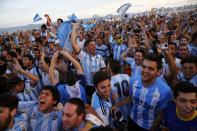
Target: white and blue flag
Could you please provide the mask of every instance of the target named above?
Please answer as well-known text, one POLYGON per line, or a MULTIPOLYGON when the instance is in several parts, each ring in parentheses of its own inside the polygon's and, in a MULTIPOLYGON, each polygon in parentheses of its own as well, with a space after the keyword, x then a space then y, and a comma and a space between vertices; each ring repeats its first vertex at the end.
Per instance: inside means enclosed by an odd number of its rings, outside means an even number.
POLYGON ((128 3, 123 5, 117 9, 117 13, 122 17, 126 14, 127 10, 132 6, 130 5, 132 4, 128 3))
POLYGON ((96 23, 91 23, 93 24, 82 24, 81 26, 83 27, 85 31, 90 31, 91 29, 96 27, 96 23))
POLYGON ((37 13, 33 19, 33 22, 36 22, 42 20, 41 16, 37 13))
POLYGON ((67 21, 63 23, 62 23, 58 29, 57 34, 58 39, 59 37, 60 47, 63 48, 64 48, 68 51, 73 51, 72 45, 71 44, 70 35, 72 31, 72 23, 71 21, 67 21))

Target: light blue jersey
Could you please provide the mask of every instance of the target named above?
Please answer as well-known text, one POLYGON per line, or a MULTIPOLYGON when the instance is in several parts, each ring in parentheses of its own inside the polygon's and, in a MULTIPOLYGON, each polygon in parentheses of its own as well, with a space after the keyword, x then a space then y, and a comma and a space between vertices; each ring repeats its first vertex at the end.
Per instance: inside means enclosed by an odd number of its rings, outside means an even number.
POLYGON ((21 101, 25 101, 23 102, 28 101, 37 101, 38 99, 38 97, 35 89, 26 84, 25 87, 24 91, 20 93, 18 93, 16 94, 20 102, 21 101))
POLYGON ((79 52, 78 56, 80 60, 81 65, 84 71, 85 78, 88 86, 93 86, 93 78, 92 78, 94 73, 98 71, 102 68, 105 68, 106 66, 104 60, 103 60, 101 55, 100 54, 96 54, 93 56, 89 54, 88 54, 82 50, 80 50, 80 54, 79 52))
POLYGON ((195 45, 191 43, 188 45, 188 49, 191 55, 196 56, 197 56, 197 47, 195 46, 193 46, 195 45))
POLYGON ((129 64, 132 71, 131 76, 141 75, 141 70, 142 66, 138 66, 135 62, 136 61, 132 58, 127 57, 126 60, 127 63, 129 64))
POLYGON ((159 111, 163 110, 163 108, 167 106, 168 102, 172 100, 172 92, 171 90, 166 83, 163 82, 160 78, 156 78, 155 82, 150 86, 148 87, 144 87, 142 84, 142 80, 141 76, 134 76, 136 77, 132 77, 130 82, 131 86, 130 91, 130 95, 132 98, 131 112, 130 115, 131 119, 141 127, 145 129, 150 129, 159 111))
POLYGON ((60 101, 63 105, 70 99, 76 97, 76 98, 80 98, 83 102, 87 103, 87 98, 86 93, 83 86, 78 82, 76 82, 75 85, 71 86, 69 86, 66 84, 61 84, 57 86, 57 88, 60 94, 60 101))
POLYGON ((111 123, 112 119, 110 115, 110 110, 112 105, 110 100, 108 101, 107 101, 103 99, 99 96, 98 95, 95 91, 94 94, 92 96, 91 106, 92 106, 99 116, 103 121, 105 124, 105 125, 109 125, 113 124, 111 123))
MULTIPOLYGON (((23 81, 24 79, 25 85, 26 86, 28 86, 35 89, 36 90, 35 94, 36 92, 35 96, 39 96, 37 95, 39 94, 41 89, 42 89, 42 83, 41 85, 40 80, 37 82, 35 86, 32 86, 31 83, 31 79, 25 75, 23 74, 21 75, 20 76, 20 77, 23 81)), ((35 66, 32 67, 32 68, 28 70, 27 68, 26 71, 36 76, 40 79, 39 77, 39 73, 41 72, 39 68, 35 66)))
POLYGON ((16 114, 14 117, 14 124, 12 128, 4 130, 7 131, 29 131, 28 126, 28 117, 26 113, 21 113, 23 114, 16 114))
MULTIPOLYGON (((130 83, 130 77, 126 74, 118 74, 116 75, 111 77, 111 91, 110 96, 118 94, 118 98, 112 103, 115 104, 118 102, 124 100, 127 96, 128 98, 129 93, 130 83)), ((127 119, 129 115, 129 106, 128 104, 120 107, 119 106, 119 110, 123 113, 124 113, 125 120, 126 119, 127 119)))
POLYGON ((106 59, 106 58, 110 56, 109 50, 107 46, 104 44, 103 44, 100 46, 99 47, 96 43, 96 54, 100 54, 102 56, 105 61, 106 59))
POLYGON ((19 102, 18 110, 22 112, 26 112, 27 113, 30 120, 29 121, 29 125, 32 131, 62 131, 62 113, 61 111, 53 111, 49 113, 43 113, 39 111, 37 102, 34 102, 30 101, 28 102, 19 102))
POLYGON ((114 43, 112 44, 111 44, 113 51, 113 56, 114 60, 120 61, 122 64, 121 55, 122 53, 126 51, 127 47, 125 44, 119 44, 121 45, 114 43))
POLYGON ((191 78, 188 80, 185 78, 182 72, 180 72, 177 76, 178 80, 181 82, 188 82, 192 83, 196 88, 197 86, 197 74, 196 74, 191 78))

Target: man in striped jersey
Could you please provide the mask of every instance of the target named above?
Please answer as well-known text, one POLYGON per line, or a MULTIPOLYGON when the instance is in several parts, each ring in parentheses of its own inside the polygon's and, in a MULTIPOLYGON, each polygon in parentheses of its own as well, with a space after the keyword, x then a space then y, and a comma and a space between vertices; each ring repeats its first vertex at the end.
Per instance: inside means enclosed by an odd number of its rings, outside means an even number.
POLYGON ((144 59, 142 66, 142 70, 141 75, 132 77, 130 83, 130 96, 128 97, 124 100, 116 104, 112 109, 113 110, 117 108, 118 106, 123 105, 130 102, 132 103, 130 109, 131 109, 130 116, 131 120, 129 123, 129 129, 144 131, 151 130, 149 129, 156 130, 154 128, 156 124, 159 117, 161 117, 162 111, 172 99, 172 92, 168 85, 161 80, 162 79, 158 77, 162 68, 162 62, 158 55, 154 54, 147 54, 144 59))
POLYGON ((18 100, 16 96, 12 95, 8 95, 4 94, 6 95, 0 95, 0 130, 3 131, 28 131, 28 119, 27 114, 23 113, 22 114, 18 114, 16 111, 18 106, 18 100))
POLYGON ((96 41, 96 54, 100 54, 103 58, 106 63, 108 59, 108 58, 110 55, 109 50, 107 46, 107 45, 104 44, 102 38, 97 38, 96 41))
POLYGON ((123 52, 121 56, 122 60, 126 61, 130 66, 131 70, 132 70, 131 75, 131 76, 140 75, 141 73, 142 64, 144 56, 144 52, 141 50, 135 50, 134 58, 128 57, 127 58, 127 54, 131 51, 132 48, 130 47, 124 52, 123 52))
POLYGON ((123 63, 123 62, 121 58, 121 54, 127 49, 127 46, 124 44, 123 43, 122 36, 118 34, 116 36, 116 41, 109 41, 111 42, 111 46, 113 50, 113 59, 121 62, 122 65, 123 63))
POLYGON ((92 96, 92 95, 95 90, 93 86, 93 82, 92 78, 93 74, 101 69, 105 68, 106 66, 104 61, 101 55, 100 54, 96 54, 96 46, 94 41, 92 40, 86 40, 84 44, 85 52, 82 50, 80 48, 76 42, 76 36, 77 24, 73 24, 73 30, 71 34, 71 42, 74 50, 78 53, 78 57, 80 60, 81 65, 84 71, 84 74, 86 79, 87 87, 86 91, 88 96, 92 96))
POLYGON ((29 55, 25 55, 23 58, 23 66, 27 69, 25 70, 23 69, 17 60, 18 59, 14 59, 14 67, 16 71, 20 73, 19 76, 24 82, 25 90, 23 91, 27 91, 25 93, 27 94, 26 99, 26 100, 35 101, 36 101, 38 96, 38 92, 41 87, 38 87, 39 79, 36 67, 34 65, 34 61, 33 56, 29 55))
POLYGON ((26 86, 25 88, 24 81, 18 76, 16 76, 18 75, 13 73, 9 75, 9 77, 6 82, 6 86, 9 91, 9 93, 17 96, 19 101, 30 101, 34 100, 34 101, 38 99, 34 97, 34 90, 30 87, 26 86))
POLYGON ((184 58, 181 62, 182 68, 182 72, 180 72, 178 73, 176 78, 174 78, 176 82, 176 83, 183 82, 189 82, 193 84, 195 86, 197 86, 197 67, 196 60, 197 62, 197 57, 193 56, 188 57, 184 58))
POLYGON ((61 131, 62 129, 62 121, 61 123, 62 116, 62 112, 60 111, 55 110, 55 108, 57 105, 59 101, 59 93, 57 89, 55 87, 51 86, 44 86, 40 93, 38 100, 38 102, 31 101, 27 102, 19 102, 18 110, 22 112, 26 112, 28 115, 30 119, 29 121, 30 121, 29 125, 32 131, 61 131))
POLYGON ((99 71, 94 74, 93 79, 96 90, 92 96, 92 98, 91 105, 105 124, 106 125, 112 125, 112 118, 110 112, 110 111, 112 104, 111 100, 109 99, 110 95, 111 87, 110 77, 108 73, 101 71, 99 71))

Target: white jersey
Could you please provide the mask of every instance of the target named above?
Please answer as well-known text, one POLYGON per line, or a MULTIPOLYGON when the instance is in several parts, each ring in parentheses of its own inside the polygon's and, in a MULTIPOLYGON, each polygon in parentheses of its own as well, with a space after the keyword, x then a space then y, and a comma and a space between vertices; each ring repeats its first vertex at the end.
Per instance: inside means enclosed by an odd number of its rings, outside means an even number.
MULTIPOLYGON (((114 95, 118 94, 118 98, 113 102, 114 104, 118 102, 123 100, 124 99, 129 95, 130 81, 130 77, 126 74, 118 74, 116 75, 111 77, 111 91, 110 96, 111 98, 113 94, 114 95)), ((129 116, 129 107, 128 105, 124 105, 125 106, 121 106, 119 109, 120 111, 124 113, 125 119, 129 116)))
POLYGON ((112 93, 117 93, 120 99, 121 98, 123 99, 129 95, 130 77, 126 74, 117 74, 119 75, 112 76, 111 79, 111 93, 114 94, 112 93))
POLYGON ((29 127, 30 127, 32 131, 57 131, 62 130, 62 120, 61 122, 62 116, 62 112, 60 111, 52 111, 49 113, 43 113, 39 111, 37 102, 34 102, 30 101, 28 102, 19 102, 18 109, 18 111, 21 111, 27 113, 29 118, 29 127))
POLYGON ((112 105, 110 100, 108 101, 107 101, 103 99, 99 96, 98 95, 95 91, 94 94, 92 96, 91 106, 92 106, 99 116, 103 121, 105 124, 106 125, 111 125, 111 122, 112 118, 111 120, 110 110, 112 105))
POLYGON ((150 129, 159 111, 163 110, 172 99, 172 92, 169 86, 165 83, 158 77, 153 84, 147 87, 144 87, 142 83, 142 79, 141 76, 134 76, 136 77, 132 77, 130 83, 130 95, 132 98, 132 103, 130 109, 131 109, 130 116, 133 121, 141 127, 145 129, 150 129))
MULTIPOLYGON (((43 81, 41 81, 43 86, 50 85, 52 85, 50 79, 49 78, 49 74, 42 72, 41 71, 42 80, 43 81)), ((54 70, 54 75, 55 79, 59 82, 59 74, 57 70, 54 70)))
POLYGON ((92 81, 93 74, 100 70, 101 68, 105 68, 106 66, 104 61, 101 55, 100 54, 96 54, 93 56, 89 54, 88 54, 82 50, 80 50, 80 54, 79 52, 78 56, 80 60, 81 65, 84 71, 84 73, 86 80, 88 86, 93 86, 93 79, 92 81))

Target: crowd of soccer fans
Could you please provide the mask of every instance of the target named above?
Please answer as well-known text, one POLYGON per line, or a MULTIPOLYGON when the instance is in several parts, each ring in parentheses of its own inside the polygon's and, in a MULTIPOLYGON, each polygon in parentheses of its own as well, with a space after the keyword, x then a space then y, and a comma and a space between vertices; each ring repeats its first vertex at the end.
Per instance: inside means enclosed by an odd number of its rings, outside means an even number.
POLYGON ((42 25, 40 29, 36 29, 28 31, 20 31, 9 34, 5 32, 0 35, 0 131, 7 131, 89 131, 99 130, 142 131, 173 131, 177 130, 182 131, 197 131, 197 14, 196 9, 191 11, 185 11, 162 16, 157 15, 153 12, 148 16, 140 16, 129 18, 125 17, 118 20, 113 19, 109 20, 90 21, 88 24, 96 23, 96 26, 88 29, 82 26, 82 22, 72 23, 72 31, 69 37, 70 43, 65 44, 71 44, 73 50, 67 50, 59 45, 59 41, 57 35, 57 31, 63 22, 61 18, 57 19, 57 24, 52 24, 49 15, 46 14, 47 23, 42 25))

